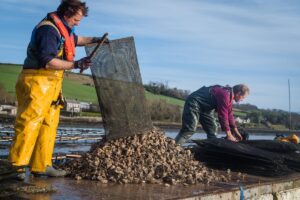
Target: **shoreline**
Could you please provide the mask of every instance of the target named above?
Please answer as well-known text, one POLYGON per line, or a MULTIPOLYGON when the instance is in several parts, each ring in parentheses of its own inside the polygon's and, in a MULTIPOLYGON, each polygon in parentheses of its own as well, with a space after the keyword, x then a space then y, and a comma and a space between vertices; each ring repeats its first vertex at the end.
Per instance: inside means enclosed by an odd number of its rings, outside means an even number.
MULTIPOLYGON (((71 126, 78 127, 87 126, 93 128, 101 128, 103 127, 102 118, 100 117, 82 117, 78 116, 76 117, 72 117, 60 116, 60 119, 59 126, 63 127, 67 126, 71 126)), ((296 134, 300 135, 300 130, 279 130, 267 128, 244 128, 245 131, 249 133, 270 133, 275 134, 273 133, 284 134, 296 134)), ((181 123, 171 122, 167 122, 155 121, 154 120, 153 125, 164 129, 173 129, 177 130, 181 128, 181 123)), ((15 116, 11 115, 0 115, 0 119, 1 123, 10 125, 14 124, 15 116)), ((203 131, 203 130, 200 125, 197 129, 197 131, 203 131)))

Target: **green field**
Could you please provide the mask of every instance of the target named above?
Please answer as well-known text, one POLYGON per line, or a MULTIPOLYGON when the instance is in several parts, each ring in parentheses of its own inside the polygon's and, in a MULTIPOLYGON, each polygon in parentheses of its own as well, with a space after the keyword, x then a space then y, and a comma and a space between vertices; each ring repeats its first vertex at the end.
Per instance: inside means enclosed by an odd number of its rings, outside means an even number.
POLYGON ((15 85, 18 75, 19 74, 21 70, 21 66, 19 65, 10 65, 0 64, 0 84, 2 84, 7 92, 12 96, 15 96, 15 85))
POLYGON ((242 111, 238 109, 235 109, 234 107, 233 112, 234 110, 234 115, 237 116, 241 117, 242 118, 246 118, 247 116, 247 112, 246 111, 242 111))
MULTIPOLYGON (((80 81, 76 81, 78 74, 69 73, 67 77, 66 75, 63 82, 63 92, 64 96, 68 99, 75 99, 86 102, 90 102, 97 103, 98 101, 95 88, 93 86, 83 85, 80 81)), ((15 85, 18 75, 23 67, 19 65, 0 64, 0 82, 6 90, 10 95, 15 96, 15 85)), ((160 95, 156 95, 146 91, 146 98, 149 100, 164 100, 168 103, 176 105, 183 106, 184 102, 185 101, 173 98, 160 95)))
POLYGON ((174 98, 161 95, 157 95, 149 92, 147 90, 146 92, 146 99, 149 100, 164 100, 168 103, 170 104, 182 106, 184 105, 184 101, 182 100, 181 100, 174 98))
MULTIPOLYGON (((95 88, 92 86, 85 85, 77 78, 84 75, 69 73, 67 77, 66 75, 63 82, 63 92, 64 96, 68 99, 76 99, 81 101, 88 102, 97 103, 98 101, 95 88)), ((18 75, 20 72, 22 67, 20 65, 0 64, 0 82, 6 90, 10 95, 15 96, 15 85, 18 75)), ((165 100, 167 103, 183 107, 185 101, 174 98, 161 95, 157 95, 146 91, 146 99, 151 101, 152 100, 165 100)), ((247 112, 238 109, 234 109, 235 116, 239 116, 245 119, 247 112)), ((83 78, 87 79, 87 75, 83 78)))
POLYGON ((88 102, 97 103, 98 101, 95 88, 91 86, 83 85, 74 81, 65 78, 63 82, 63 92, 64 96, 68 99, 76 99, 81 101, 88 102))

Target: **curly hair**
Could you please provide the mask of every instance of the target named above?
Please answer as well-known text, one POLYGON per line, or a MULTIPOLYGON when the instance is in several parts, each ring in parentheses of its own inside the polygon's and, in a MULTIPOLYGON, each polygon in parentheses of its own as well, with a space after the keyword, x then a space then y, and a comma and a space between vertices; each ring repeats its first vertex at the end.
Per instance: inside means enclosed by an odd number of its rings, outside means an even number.
POLYGON ((61 0, 61 4, 59 5, 57 9, 57 13, 62 16, 70 17, 73 16, 80 10, 82 11, 83 16, 87 16, 88 14, 88 7, 87 7, 85 2, 81 2, 80 0, 61 0))

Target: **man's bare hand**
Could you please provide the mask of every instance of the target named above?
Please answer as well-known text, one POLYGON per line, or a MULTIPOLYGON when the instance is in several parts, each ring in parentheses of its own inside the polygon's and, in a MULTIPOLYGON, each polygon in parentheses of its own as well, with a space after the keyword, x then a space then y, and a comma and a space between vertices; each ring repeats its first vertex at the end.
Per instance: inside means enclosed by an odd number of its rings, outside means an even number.
POLYGON ((238 141, 242 141, 243 139, 243 138, 239 132, 236 132, 236 135, 238 138, 237 137, 238 141))
POLYGON ((238 141, 232 134, 228 134, 227 137, 227 139, 234 142, 238 142, 238 141))
POLYGON ((243 138, 238 129, 236 128, 234 128, 233 133, 234 131, 234 135, 235 135, 237 140, 240 141, 244 140, 243 139, 243 138))

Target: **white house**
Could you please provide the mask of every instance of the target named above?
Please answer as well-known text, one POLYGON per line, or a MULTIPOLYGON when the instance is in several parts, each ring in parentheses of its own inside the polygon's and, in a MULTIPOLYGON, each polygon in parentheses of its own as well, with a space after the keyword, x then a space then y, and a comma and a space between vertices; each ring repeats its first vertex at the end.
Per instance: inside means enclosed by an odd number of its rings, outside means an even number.
POLYGON ((16 106, 8 105, 0 105, 0 113, 5 114, 12 115, 16 115, 17 111, 17 107, 16 106))
POLYGON ((245 119, 239 118, 241 117, 236 117, 235 120, 237 123, 242 124, 246 124, 250 123, 250 119, 249 118, 245 119))
POLYGON ((90 110, 90 109, 91 105, 90 107, 91 103, 85 102, 80 102, 80 107, 82 111, 85 111, 90 110))
POLYGON ((64 109, 68 112, 77 113, 81 112, 81 109, 80 102, 75 100, 66 100, 66 103, 64 109))

